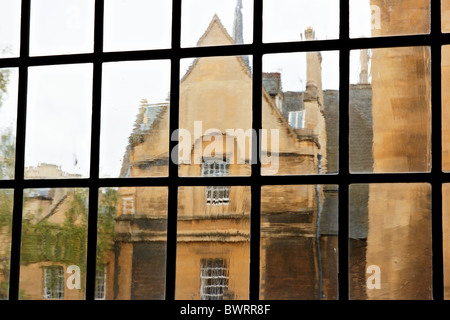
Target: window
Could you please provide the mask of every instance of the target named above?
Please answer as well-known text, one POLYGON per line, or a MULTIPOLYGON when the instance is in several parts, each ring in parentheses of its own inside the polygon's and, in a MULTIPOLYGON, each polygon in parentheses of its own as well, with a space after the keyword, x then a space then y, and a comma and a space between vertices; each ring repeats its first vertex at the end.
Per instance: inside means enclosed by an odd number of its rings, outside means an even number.
MULTIPOLYGON (((227 161, 221 160, 208 159, 202 163, 202 177, 216 177, 229 176, 229 164, 227 161)), ((229 201, 229 186, 206 186, 206 204, 215 206, 218 205, 228 205, 229 201)))
POLYGON ((229 164, 228 162, 223 160, 207 159, 202 164, 202 176, 205 177, 218 177, 229 176, 229 164))
POLYGON ((201 262, 201 285, 200 292, 202 300, 224 300, 224 296, 228 288, 228 279, 229 281, 228 268, 226 262, 222 259, 202 259, 201 262))
POLYGON ((95 295, 95 299, 98 300, 104 300, 106 297, 106 267, 103 269, 97 270, 96 273, 96 278, 95 295))
POLYGON ((297 129, 303 129, 305 124, 305 111, 303 110, 301 111, 293 111, 289 112, 289 125, 294 128, 297 129))
POLYGON ((134 199, 131 197, 124 197, 122 200, 123 210, 123 214, 134 214, 135 212, 134 203, 134 199))
POLYGON ((62 266, 52 266, 43 268, 44 276, 44 297, 47 299, 64 299, 64 270, 62 266))

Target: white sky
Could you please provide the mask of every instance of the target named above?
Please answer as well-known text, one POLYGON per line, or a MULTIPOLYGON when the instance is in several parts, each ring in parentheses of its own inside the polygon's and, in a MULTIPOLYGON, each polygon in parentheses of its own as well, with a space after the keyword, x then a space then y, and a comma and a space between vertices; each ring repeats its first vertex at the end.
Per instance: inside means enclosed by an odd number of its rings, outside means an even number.
MULTIPOLYGON (((50 162, 60 165, 64 171, 89 176, 89 158, 92 73, 91 65, 41 67, 30 69, 29 103, 26 144, 26 165, 34 166, 43 162, 50 162), (43 147, 42 141, 53 141, 43 147)), ((166 61, 154 62, 110 63, 104 65, 102 107, 101 165, 100 172, 103 177, 118 177, 125 148, 135 120, 141 99, 146 98, 150 103, 164 101, 169 92, 170 63, 166 61)), ((30 55, 63 54, 93 52, 94 0, 32 0, 30 46, 30 55)), ((171 1, 151 0, 105 0, 104 50, 111 51, 169 48, 171 41, 171 1)), ((339 21, 338 0, 264 0, 263 42, 296 41, 308 26, 313 27, 317 39, 328 39, 337 38, 339 33, 339 21)), ((216 12, 229 34, 233 33, 233 22, 236 0, 183 0, 181 43, 183 47, 195 46, 216 12)), ((304 54, 266 55, 263 61, 264 72, 281 72, 283 89, 296 91, 303 90, 306 83, 306 65, 303 58, 304 54)), ((17 56, 19 52, 20 0, 0 0, 0 48, 9 47, 9 53, 0 53, 0 57, 17 56)), ((370 21, 369 0, 351 0, 351 36, 370 36, 370 21)), ((339 73, 338 52, 323 52, 322 73, 324 89, 338 89, 339 73)), ((11 79, 10 92, 0 111, 0 133, 14 123, 17 104, 17 79, 15 74, 11 79)), ((243 0, 244 43, 252 43, 253 0, 243 0)), ((351 82, 357 81, 358 67, 352 69, 351 82)), ((181 61, 182 72, 188 67, 191 60, 185 59, 181 61)), ((359 64, 358 55, 352 55, 351 66, 359 64)))

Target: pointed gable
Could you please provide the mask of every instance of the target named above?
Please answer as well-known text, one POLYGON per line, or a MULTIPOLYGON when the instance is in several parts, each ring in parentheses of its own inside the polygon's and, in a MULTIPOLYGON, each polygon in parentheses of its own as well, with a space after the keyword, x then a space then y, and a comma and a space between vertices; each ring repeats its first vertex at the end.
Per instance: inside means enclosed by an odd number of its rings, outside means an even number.
POLYGON ((235 44, 233 39, 227 31, 220 20, 216 13, 212 19, 208 27, 202 36, 197 42, 197 46, 208 46, 227 45, 231 45, 235 44))

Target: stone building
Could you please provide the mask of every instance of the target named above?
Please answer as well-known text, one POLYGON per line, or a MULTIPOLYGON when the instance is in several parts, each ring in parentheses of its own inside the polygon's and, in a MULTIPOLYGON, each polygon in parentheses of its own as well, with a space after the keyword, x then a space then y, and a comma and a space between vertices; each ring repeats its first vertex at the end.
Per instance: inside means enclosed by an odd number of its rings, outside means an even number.
MULTIPOLYGON (((337 299, 337 189, 331 186, 305 185, 301 186, 276 186, 263 189, 261 231, 261 299, 337 299)), ((248 186, 206 186, 199 187, 180 187, 178 191, 177 259, 175 299, 249 299, 250 225, 251 194, 248 186)), ((198 57, 180 81, 180 128, 189 133, 189 139, 181 138, 180 143, 184 148, 179 154, 179 176, 197 176, 210 177, 250 175, 252 134, 239 135, 238 129, 245 133, 251 132, 252 86, 252 74, 245 57, 238 56, 198 57), (200 135, 195 124, 201 121, 200 135)), ((167 215, 167 191, 163 188, 128 188, 118 188, 122 201, 118 206, 115 229, 114 253, 107 265, 107 299, 163 299, 165 276, 164 258, 167 215)), ((263 76, 262 115, 262 128, 268 130, 267 143, 262 146, 263 152, 278 159, 278 168, 271 163, 262 164, 262 174, 309 174, 326 173, 328 169, 325 110, 323 93, 321 87, 321 53, 308 53, 308 84, 300 103, 305 115, 301 126, 290 124, 282 108, 285 95, 281 90, 278 75, 263 76)), ((132 177, 167 175, 169 130, 168 126, 169 104, 156 106, 143 103, 123 162, 122 175, 132 177)), ((238 39, 230 36, 215 15, 199 42, 199 46, 237 43, 238 39)), ((306 34, 313 38, 313 30, 307 29, 306 34)))

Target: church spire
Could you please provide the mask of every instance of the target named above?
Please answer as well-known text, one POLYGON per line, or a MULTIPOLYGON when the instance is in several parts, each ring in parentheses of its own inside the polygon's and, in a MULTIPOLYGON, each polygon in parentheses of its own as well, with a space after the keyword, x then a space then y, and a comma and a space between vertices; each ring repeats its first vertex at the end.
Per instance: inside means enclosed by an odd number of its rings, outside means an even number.
POLYGON ((233 38, 236 44, 243 44, 243 28, 242 7, 242 0, 237 0, 237 4, 236 4, 234 21, 233 30, 233 38))

